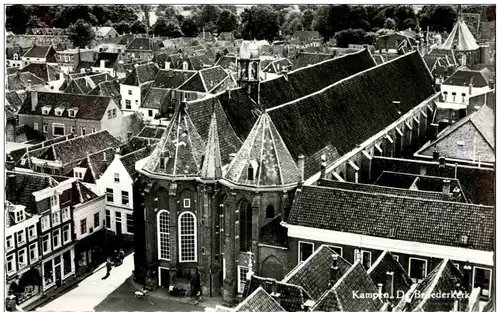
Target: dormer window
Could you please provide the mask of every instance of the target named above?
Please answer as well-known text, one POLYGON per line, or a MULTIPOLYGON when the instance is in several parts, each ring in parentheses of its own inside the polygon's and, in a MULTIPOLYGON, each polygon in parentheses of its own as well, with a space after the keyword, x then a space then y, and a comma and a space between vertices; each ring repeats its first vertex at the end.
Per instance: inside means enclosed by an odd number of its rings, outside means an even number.
POLYGON ((256 180, 256 176, 258 169, 258 165, 257 161, 253 160, 249 163, 247 171, 247 179, 248 181, 252 181, 256 180))
POLYGON ((78 108, 71 108, 73 109, 69 109, 68 112, 69 117, 71 117, 75 118, 78 111, 78 108))
POLYGON ((56 108, 55 111, 55 115, 58 116, 62 116, 63 112, 64 112, 64 108, 56 108))
POLYGON ((42 114, 45 115, 49 115, 50 112, 52 107, 48 106, 44 106, 43 108, 42 106, 42 114))
POLYGON ((83 179, 85 175, 87 169, 85 169, 87 168, 77 167, 73 169, 74 173, 74 177, 79 179, 83 179))
POLYGON ((14 212, 15 214, 15 220, 16 224, 21 222, 25 220, 25 211, 24 207, 20 206, 18 206, 14 212))
POLYGON ((13 60, 17 61, 19 56, 17 55, 19 54, 14 54, 13 56, 13 60))

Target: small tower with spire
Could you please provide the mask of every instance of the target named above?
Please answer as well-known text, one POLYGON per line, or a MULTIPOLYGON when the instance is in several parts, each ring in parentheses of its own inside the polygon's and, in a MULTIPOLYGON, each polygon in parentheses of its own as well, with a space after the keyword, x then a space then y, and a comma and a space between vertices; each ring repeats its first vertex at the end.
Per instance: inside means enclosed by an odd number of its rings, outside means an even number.
POLYGON ((239 86, 245 88, 247 92, 254 101, 258 103, 258 95, 260 79, 260 51, 259 46, 255 40, 253 41, 243 41, 239 52, 239 56, 237 60, 237 81, 239 86))

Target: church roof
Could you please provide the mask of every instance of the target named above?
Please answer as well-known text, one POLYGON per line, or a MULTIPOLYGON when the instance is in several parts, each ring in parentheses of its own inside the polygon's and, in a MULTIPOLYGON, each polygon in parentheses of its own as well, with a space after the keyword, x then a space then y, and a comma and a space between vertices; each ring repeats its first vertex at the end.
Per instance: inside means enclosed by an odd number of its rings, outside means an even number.
POLYGON ((212 115, 209 132, 207 145, 205 151, 205 155, 203 161, 201 172, 201 178, 209 180, 219 180, 222 176, 222 171, 221 156, 219 144, 218 132, 216 115, 215 110, 212 115))
POLYGON ((462 51, 464 52, 469 51, 473 51, 479 49, 479 47, 474 37, 468 27, 462 19, 458 20, 447 39, 440 48, 442 49, 462 51))
POLYGON ((236 156, 230 164, 225 175, 226 179, 234 183, 247 186, 268 187, 278 187, 294 185, 299 181, 299 171, 293 158, 284 143, 274 124, 267 113, 262 113, 236 156))
POLYGON ((198 177, 201 166, 203 154, 205 150, 205 143, 197 131, 185 109, 185 105, 183 102, 179 107, 173 117, 171 122, 159 142, 156 148, 150 156, 143 168, 145 171, 170 177, 198 177))

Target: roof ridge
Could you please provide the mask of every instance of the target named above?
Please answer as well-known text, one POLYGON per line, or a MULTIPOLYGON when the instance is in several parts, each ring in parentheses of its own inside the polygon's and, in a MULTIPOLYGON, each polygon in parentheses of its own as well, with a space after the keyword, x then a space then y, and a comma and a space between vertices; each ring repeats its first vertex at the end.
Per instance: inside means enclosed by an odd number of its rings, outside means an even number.
MULTIPOLYGON (((401 59, 411 56, 419 51, 415 51, 405 54, 381 64, 376 64, 376 65, 354 74, 350 76, 344 78, 338 81, 319 90, 288 102, 283 104, 266 109, 267 112, 270 112, 300 101, 307 98, 321 94, 329 89, 341 84, 354 78, 362 75, 373 70, 394 62, 401 59)), ((337 59, 336 57, 332 59, 323 61, 331 61, 337 59)), ((297 69, 298 70, 306 68, 311 68, 309 67, 305 67, 297 69)), ((367 49, 362 49, 359 53, 367 49)), ((348 54, 341 56, 341 57, 349 55, 348 54)), ((320 64, 323 62, 315 64, 316 65, 320 64)), ((290 71, 289 75, 292 73, 290 71)))
POLYGON ((384 250, 380 256, 377 259, 370 267, 367 271, 367 274, 369 274, 375 269, 377 265, 381 263, 382 260, 388 252, 388 250, 384 250))
POLYGON ((447 258, 443 259, 442 263, 437 272, 433 277, 431 285, 428 288, 422 300, 416 307, 422 309, 423 305, 426 303, 428 298, 430 298, 430 291, 432 294, 433 289, 435 288, 445 269, 449 260, 450 259, 447 258))
MULTIPOLYGON (((321 65, 324 63, 329 62, 331 62, 340 58, 345 58, 345 57, 354 55, 359 54, 367 49, 366 48, 361 50, 350 53, 346 53, 346 54, 336 57, 335 56, 336 55, 332 54, 325 53, 325 55, 330 55, 334 56, 334 57, 330 59, 324 60, 320 62, 313 64, 312 65, 299 68, 298 68, 287 73, 289 74, 289 75, 296 72, 321 65)), ((318 54, 322 54, 320 53, 306 52, 301 52, 298 54, 303 53, 318 54)))
POLYGON ((352 193, 360 193, 370 195, 389 197, 403 198, 407 200, 412 200, 436 202, 443 202, 448 204, 468 206, 472 206, 478 208, 490 208, 494 209, 494 206, 490 206, 474 204, 464 203, 460 202, 448 201, 432 199, 420 198, 415 197, 401 196, 390 194, 382 194, 384 193, 376 194, 370 193, 368 192, 351 190, 343 189, 332 187, 326 187, 315 185, 305 185, 302 187, 314 188, 327 189, 347 192, 352 193))

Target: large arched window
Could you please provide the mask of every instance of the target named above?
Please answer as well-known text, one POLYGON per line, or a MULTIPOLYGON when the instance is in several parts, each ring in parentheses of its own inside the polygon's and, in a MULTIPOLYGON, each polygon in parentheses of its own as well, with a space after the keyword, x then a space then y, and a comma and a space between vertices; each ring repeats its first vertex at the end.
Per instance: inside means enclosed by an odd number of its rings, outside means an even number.
POLYGON ((197 253, 196 251, 197 241, 196 232, 197 234, 196 223, 196 216, 191 212, 184 212, 179 215, 179 221, 178 225, 179 231, 180 262, 197 262, 197 253))
POLYGON ((170 213, 165 210, 161 210, 157 215, 157 220, 158 242, 158 255, 159 259, 166 260, 170 260, 170 213))

